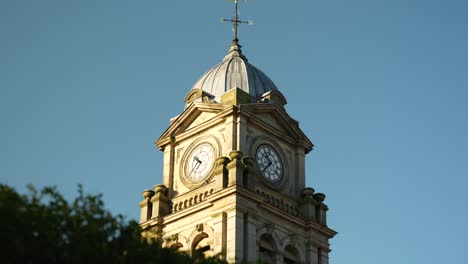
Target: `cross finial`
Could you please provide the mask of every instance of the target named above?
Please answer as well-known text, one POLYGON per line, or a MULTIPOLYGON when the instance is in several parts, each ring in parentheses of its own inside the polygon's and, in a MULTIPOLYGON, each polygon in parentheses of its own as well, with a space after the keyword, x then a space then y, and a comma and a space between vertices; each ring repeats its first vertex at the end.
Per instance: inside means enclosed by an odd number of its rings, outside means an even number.
POLYGON ((224 22, 232 22, 233 26, 234 37, 233 41, 236 42, 238 42, 238 28, 239 24, 246 23, 244 24, 252 25, 253 23, 251 20, 247 21, 241 21, 239 17, 238 0, 230 0, 234 2, 235 8, 235 13, 233 18, 231 19, 226 19, 222 18, 221 21, 224 22))

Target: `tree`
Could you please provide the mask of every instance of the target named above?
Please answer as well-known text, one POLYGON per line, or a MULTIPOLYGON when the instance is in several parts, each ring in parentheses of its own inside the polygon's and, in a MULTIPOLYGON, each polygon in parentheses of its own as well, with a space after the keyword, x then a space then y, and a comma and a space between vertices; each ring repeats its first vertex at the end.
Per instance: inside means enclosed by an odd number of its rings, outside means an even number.
POLYGON ((196 257, 192 257, 187 254, 178 252, 174 249, 162 248, 155 240, 142 239, 138 223, 134 221, 128 221, 121 215, 114 215, 103 207, 102 195, 85 194, 81 185, 78 186, 78 196, 71 202, 67 202, 55 187, 46 187, 39 191, 32 186, 28 186, 28 194, 19 195, 13 188, 0 183, 0 231, 1 237, 5 244, 0 252, 1 263, 89 263, 174 263, 225 263, 215 258, 207 259, 196 257))

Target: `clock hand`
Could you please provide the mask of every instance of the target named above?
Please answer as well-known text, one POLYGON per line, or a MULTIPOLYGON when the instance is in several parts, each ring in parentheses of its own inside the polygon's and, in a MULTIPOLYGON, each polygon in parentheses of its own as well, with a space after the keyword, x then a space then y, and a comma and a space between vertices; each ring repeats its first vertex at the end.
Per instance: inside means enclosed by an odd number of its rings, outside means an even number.
POLYGON ((202 163, 202 162, 198 157, 194 157, 195 161, 197 162, 196 167, 196 169, 198 169, 202 163))
POLYGON ((269 159, 269 162, 265 168, 261 171, 262 173, 273 164, 272 163, 269 159))
POLYGON ((202 162, 202 161, 195 156, 194 159, 195 162, 196 160, 196 165, 195 163, 192 167, 192 169, 189 174, 188 178, 191 178, 193 172, 197 170, 200 166, 202 162))

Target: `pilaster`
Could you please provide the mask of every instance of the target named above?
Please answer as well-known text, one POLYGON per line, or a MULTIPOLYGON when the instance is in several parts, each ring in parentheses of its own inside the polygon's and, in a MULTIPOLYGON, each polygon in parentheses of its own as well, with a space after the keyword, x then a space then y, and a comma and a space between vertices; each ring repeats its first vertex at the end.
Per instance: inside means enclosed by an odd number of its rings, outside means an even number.
POLYGON ((318 264, 329 264, 329 255, 328 257, 329 250, 327 249, 319 248, 318 251, 318 264))
POLYGON ((295 167, 297 177, 296 178, 298 182, 297 181, 296 190, 296 196, 305 186, 305 156, 304 149, 302 148, 298 148, 296 149, 295 158, 296 162, 295 167))
POLYGON ((243 155, 242 152, 235 150, 236 151, 231 151, 229 154, 230 159, 231 159, 230 163, 227 164, 227 168, 229 172, 228 188, 229 186, 238 185, 243 185, 243 178, 245 165, 242 163, 242 159, 243 155))
POLYGON ((230 116, 226 117, 225 124, 225 135, 226 135, 224 144, 223 149, 223 153, 224 151, 225 155, 229 153, 231 151, 237 150, 237 113, 236 115, 235 113, 230 116))
POLYGON ((244 226, 245 230, 244 234, 245 234, 244 241, 245 253, 244 258, 248 263, 252 262, 253 263, 258 260, 258 247, 256 239, 257 239, 257 220, 254 218, 248 213, 243 217, 245 217, 244 226))
POLYGON ((221 190, 222 189, 227 187, 228 186, 229 176, 229 171, 227 168, 228 163, 231 161, 228 157, 220 157, 216 159, 216 166, 213 173, 217 184, 217 189, 221 190))
POLYGON ((242 164, 244 165, 243 180, 243 184, 247 189, 251 191, 255 191, 256 183, 256 179, 258 171, 257 171, 254 158, 249 157, 245 157, 243 158, 242 159, 242 164))
POLYGON ((234 209, 225 213, 227 213, 227 236, 226 245, 227 243, 226 255, 228 263, 237 263, 242 261, 244 257, 243 246, 243 240, 244 242, 243 233, 244 227, 243 218, 243 214, 234 209))
POLYGON ((319 259, 318 248, 311 243, 307 243, 306 246, 306 263, 315 264, 320 264, 319 261, 319 259))

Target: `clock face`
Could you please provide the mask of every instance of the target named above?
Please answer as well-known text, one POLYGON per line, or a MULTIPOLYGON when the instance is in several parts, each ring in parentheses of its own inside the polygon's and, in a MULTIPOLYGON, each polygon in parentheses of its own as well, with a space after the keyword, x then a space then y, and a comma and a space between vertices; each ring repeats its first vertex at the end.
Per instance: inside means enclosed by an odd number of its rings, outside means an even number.
POLYGON ((280 157, 278 153, 274 148, 269 145, 263 144, 265 145, 260 145, 257 149, 256 156, 256 160, 257 166, 263 178, 269 182, 274 183, 278 183, 282 179, 283 173, 283 166, 280 157))
POLYGON ((193 150, 189 155, 186 161, 185 172, 185 176, 189 181, 193 183, 197 183, 201 181, 208 175, 212 168, 214 163, 214 149, 212 145, 208 143, 202 143, 193 149, 193 150))

